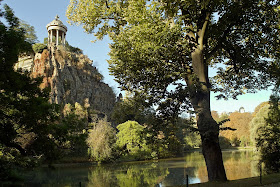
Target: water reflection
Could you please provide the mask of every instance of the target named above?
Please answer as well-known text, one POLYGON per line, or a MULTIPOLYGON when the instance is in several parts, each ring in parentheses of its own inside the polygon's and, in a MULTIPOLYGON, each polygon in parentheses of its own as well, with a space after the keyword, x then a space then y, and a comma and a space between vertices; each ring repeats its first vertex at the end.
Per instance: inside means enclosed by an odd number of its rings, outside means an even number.
POLYGON ((158 163, 146 163, 138 164, 128 163, 130 164, 117 165, 113 168, 109 166, 106 167, 102 166, 92 167, 88 175, 88 186, 108 187, 109 186, 132 187, 150 186, 154 186, 159 183, 169 174, 168 170, 169 169, 158 163))
MULTIPOLYGON (((186 184, 186 175, 189 175, 189 182, 192 183, 207 182, 207 173, 205 163, 202 154, 198 152, 188 153, 185 157, 159 160, 160 161, 137 162, 110 164, 99 166, 93 166, 79 165, 63 167, 52 170, 45 168, 38 169, 34 171, 24 174, 28 185, 61 186, 79 186, 81 181, 81 186, 87 186, 108 187, 112 186, 127 187, 154 186, 173 186, 186 184)), ((223 152, 224 162, 228 179, 231 180, 250 177, 258 175, 257 165, 257 161, 253 161, 253 151, 229 151, 223 152)))
POLYGON ((252 151, 232 151, 223 154, 225 168, 226 170, 227 176, 229 180, 233 180, 242 178, 246 178, 254 176, 258 176, 259 172, 258 174, 257 162, 258 162, 254 157, 254 152, 252 151))

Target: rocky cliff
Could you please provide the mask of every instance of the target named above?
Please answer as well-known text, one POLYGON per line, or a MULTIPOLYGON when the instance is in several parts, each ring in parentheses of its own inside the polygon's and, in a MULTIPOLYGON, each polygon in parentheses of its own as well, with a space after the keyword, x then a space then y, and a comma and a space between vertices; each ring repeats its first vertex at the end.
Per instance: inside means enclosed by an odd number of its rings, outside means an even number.
POLYGON ((30 71, 32 77, 43 76, 43 83, 41 84, 41 88, 50 87, 51 91, 50 102, 64 105, 67 103, 73 104, 76 102, 87 108, 89 107, 99 111, 108 115, 111 113, 115 102, 115 95, 111 88, 106 84, 102 82, 103 76, 98 72, 96 68, 92 66, 92 61, 86 55, 65 51, 64 48, 50 48, 49 50, 45 49, 42 53, 37 53, 34 55, 22 57, 17 64, 15 68, 20 68, 24 70, 30 71))

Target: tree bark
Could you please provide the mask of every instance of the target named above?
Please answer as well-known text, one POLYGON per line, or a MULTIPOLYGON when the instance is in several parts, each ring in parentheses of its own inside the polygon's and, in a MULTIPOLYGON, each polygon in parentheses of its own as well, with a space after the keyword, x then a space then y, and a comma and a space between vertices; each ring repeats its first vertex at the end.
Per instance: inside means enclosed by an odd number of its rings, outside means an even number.
POLYGON ((208 173, 208 177, 209 181, 226 181, 227 179, 223 163, 222 154, 219 143, 219 127, 215 120, 211 117, 210 102, 210 93, 211 87, 209 82, 208 73, 208 67, 203 57, 203 49, 197 48, 192 52, 192 60, 193 72, 196 77, 188 77, 186 81, 190 90, 190 99, 196 113, 196 117, 198 129, 201 137, 202 143, 202 150, 203 154, 206 164, 208 173))
POLYGON ((219 143, 219 130, 218 125, 214 119, 213 119, 209 110, 198 114, 197 121, 197 123, 201 138, 202 142, 202 152, 206 163, 208 175, 208 180, 211 181, 226 181, 227 179, 223 163, 222 154, 219 143))

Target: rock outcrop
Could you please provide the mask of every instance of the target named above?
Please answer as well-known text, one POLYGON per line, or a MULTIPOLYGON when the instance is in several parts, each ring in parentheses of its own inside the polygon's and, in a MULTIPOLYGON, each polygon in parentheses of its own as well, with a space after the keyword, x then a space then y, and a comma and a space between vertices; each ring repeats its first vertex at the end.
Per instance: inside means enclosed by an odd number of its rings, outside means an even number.
POLYGON ((112 89, 106 84, 102 82, 103 76, 98 72, 96 68, 92 66, 92 61, 86 55, 68 52, 61 48, 56 49, 50 48, 50 50, 46 49, 41 53, 36 53, 34 57, 31 56, 23 58, 23 62, 20 58, 16 68, 21 68, 30 71, 32 77, 43 77, 43 83, 41 84, 41 88, 50 87, 51 91, 50 102, 64 105, 68 103, 73 104, 77 102, 86 108, 91 108, 99 111, 109 116, 115 104, 115 95, 112 89), (30 62, 33 57, 32 63, 30 62))

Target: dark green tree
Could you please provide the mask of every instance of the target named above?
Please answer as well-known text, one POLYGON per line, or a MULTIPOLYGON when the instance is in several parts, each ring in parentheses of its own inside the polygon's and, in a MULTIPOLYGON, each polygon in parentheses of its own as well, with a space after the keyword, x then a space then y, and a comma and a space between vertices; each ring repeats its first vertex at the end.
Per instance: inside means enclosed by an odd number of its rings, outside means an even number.
POLYGON ((14 71, 14 64, 17 62, 19 53, 32 51, 31 44, 25 37, 26 31, 20 26, 18 18, 15 17, 13 12, 9 6, 3 5, 4 10, 0 9, 0 36, 1 40, 0 45, 0 124, 0 141, 1 179, 6 177, 10 174, 7 173, 13 164, 17 164, 16 159, 22 156, 30 155, 40 155, 37 149, 27 148, 29 143, 38 144, 46 152, 53 152, 53 148, 54 142, 50 136, 52 123, 56 118, 57 105, 48 104, 49 96, 49 92, 46 90, 42 90, 38 87, 41 83, 41 78, 32 79, 26 74, 14 71), (34 138, 29 142, 23 142, 22 138, 29 135, 34 138))
POLYGON ((158 115, 164 115, 175 116, 181 111, 193 108, 196 114, 196 119, 202 142, 202 148, 207 168, 209 180, 227 180, 223 163, 221 150, 219 144, 219 124, 212 118, 210 108, 210 91, 219 92, 218 98, 236 97, 246 92, 253 92, 267 87, 273 78, 266 71, 272 69, 276 55, 279 55, 279 2, 272 0, 265 1, 259 0, 197 0, 187 1, 155 0, 149 1, 127 0, 123 1, 113 0, 90 1, 84 0, 71 0, 67 13, 68 18, 75 23, 82 24, 87 33, 95 33, 98 39, 102 39, 107 33, 112 40, 109 64, 112 73, 123 89, 145 96, 147 103, 159 105, 158 115), (209 68, 217 68, 217 73, 213 78, 209 77, 209 68))
POLYGON ((269 172, 279 172, 280 170, 280 111, 279 104, 280 98, 276 95, 272 95, 270 98, 270 109, 268 113, 268 117, 265 120, 265 125, 260 127, 257 131, 256 145, 260 152, 261 162, 263 162, 268 173, 269 172))
POLYGON ((253 115, 254 115, 254 117, 251 121, 249 125, 250 125, 250 138, 253 146, 256 146, 256 140, 258 137, 258 129, 259 129, 265 126, 265 120, 268 116, 269 110, 269 103, 264 103, 266 104, 259 104, 262 106, 257 106, 253 115))

